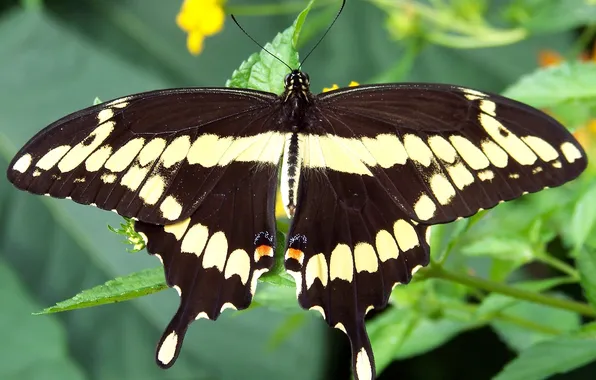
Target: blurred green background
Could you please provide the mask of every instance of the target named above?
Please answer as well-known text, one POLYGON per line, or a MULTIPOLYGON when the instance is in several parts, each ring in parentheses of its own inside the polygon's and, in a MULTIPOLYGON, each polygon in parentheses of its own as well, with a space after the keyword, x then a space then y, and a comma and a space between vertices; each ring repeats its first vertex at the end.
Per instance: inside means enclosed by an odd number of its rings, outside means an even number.
MULTIPOLYGON (((158 264, 143 252, 128 254, 119 237, 107 231, 106 224, 117 225, 121 219, 117 215, 63 201, 32 196, 14 190, 6 180, 0 180, 0 341, 0 379, 349 379, 349 347, 343 334, 327 328, 315 313, 305 313, 306 321, 281 340, 279 334, 292 323, 295 313, 262 307, 242 313, 225 313, 216 323, 204 321, 192 325, 178 363, 166 372, 154 365, 154 346, 177 306, 178 296, 170 290, 129 302, 46 316, 30 314, 107 280, 158 264)), ((6 1, 0 2, 0 170, 3 174, 11 157, 32 135, 59 117, 92 104, 95 97, 105 100, 145 90, 186 86, 223 86, 227 78, 257 47, 227 18, 223 32, 207 39, 202 54, 195 58, 186 50, 185 35, 174 23, 182 0, 88 0, 6 1)), ((497 93, 538 67, 540 51, 551 50, 573 55, 584 47, 576 43, 590 22, 596 22, 595 14, 586 12, 572 21, 544 29, 530 27, 533 15, 517 18, 503 12, 520 1, 420 1, 430 7, 440 3, 472 9, 479 4, 487 7, 484 13, 496 25, 506 27, 515 21, 529 23, 528 36, 516 43, 472 49, 457 49, 430 43, 402 9, 398 19, 388 19, 387 2, 349 0, 342 16, 303 67, 311 76, 313 91, 337 82, 341 87, 353 80, 363 83, 386 81, 449 82, 497 93)), ((487 328, 465 333, 431 353, 393 364, 380 378, 437 379, 488 379, 515 355, 487 328)), ((227 5, 251 36, 264 43, 289 26, 306 1, 265 2, 230 0, 227 5)), ((307 53, 338 8, 338 1, 321 1, 307 20, 301 43, 302 54, 307 53)), ((585 2, 548 0, 569 12, 585 2)), ((585 369, 570 373, 566 378, 592 378, 585 369)), ((535 8, 541 1, 525 1, 535 8)))

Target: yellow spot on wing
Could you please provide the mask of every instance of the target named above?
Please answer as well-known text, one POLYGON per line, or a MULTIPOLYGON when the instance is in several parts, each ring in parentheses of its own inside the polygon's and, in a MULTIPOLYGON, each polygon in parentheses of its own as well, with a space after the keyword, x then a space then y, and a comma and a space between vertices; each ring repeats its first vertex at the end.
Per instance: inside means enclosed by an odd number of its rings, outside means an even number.
POLYGON ((184 235, 187 229, 190 222, 190 218, 187 218, 179 222, 167 225, 164 226, 164 230, 166 233, 170 233, 174 235, 177 240, 181 240, 184 235))
POLYGON ((533 136, 526 136, 521 139, 544 161, 549 161, 557 159, 559 155, 555 148, 547 142, 539 137, 533 136))
POLYGON ((114 174, 106 173, 101 176, 101 180, 105 183, 114 183, 117 178, 118 177, 114 174))
POLYGON ((197 257, 201 255, 206 244, 209 236, 209 232, 207 227, 201 224, 197 223, 190 228, 187 232, 182 241, 181 248, 181 252, 186 253, 191 253, 196 255, 197 257))
POLYGON ((363 347, 358 353, 356 357, 356 372, 359 380, 373 380, 372 375, 372 364, 366 351, 363 347))
POLYGON ((154 161, 160 156, 164 149, 166 145, 166 140, 162 138, 154 138, 147 143, 140 152, 138 157, 138 161, 140 166, 145 166, 154 161))
POLYGON ((61 158, 72 148, 67 145, 63 145, 52 149, 48 152, 36 163, 36 167, 37 167, 43 170, 49 170, 56 165, 61 158))
POLYGON ((493 171, 491 170, 484 170, 486 171, 482 171, 478 172, 478 178, 483 181, 491 181, 495 176, 493 171))
POLYGON ((139 195, 140 198, 148 205, 155 205, 162 195, 165 189, 165 183, 163 177, 156 175, 149 178, 141 189, 139 195))
POLYGON ((406 134, 404 137, 404 143, 405 149, 409 157, 413 160, 419 163, 424 166, 428 167, 432 163, 433 153, 420 137, 412 134, 406 134))
MULTIPOLYGON (((325 168, 341 172, 364 175, 373 175, 368 168, 362 161, 362 157, 354 156, 353 153, 346 149, 346 148, 350 143, 343 141, 341 137, 330 135, 326 136, 320 136, 316 139, 308 139, 308 144, 319 143, 324 159, 325 168)), ((304 161, 304 165, 312 167, 313 162, 304 161)), ((307 149, 317 149, 308 147, 307 149)))
POLYGON ((162 364, 166 365, 170 363, 173 358, 174 358, 178 341, 177 333, 173 331, 167 336, 161 344, 158 351, 157 358, 162 364))
POLYGON ((175 197, 171 196, 167 196, 161 204, 160 206, 160 210, 164 218, 171 220, 174 220, 180 217, 182 210, 182 206, 175 197))
POLYGON ((197 138, 188 151, 187 158, 189 164, 198 164, 204 167, 211 167, 215 166, 228 148, 232 143, 232 137, 219 138, 219 136, 212 134, 206 134, 197 138))
POLYGON ((396 242, 392 236, 387 230, 381 230, 377 233, 375 241, 376 249, 378 253, 379 257, 382 262, 385 262, 390 259, 396 259, 399 255, 399 251, 396 242))
POLYGON ((395 222, 394 227, 394 232, 395 238, 399 246, 400 250, 404 252, 418 246, 419 242, 418 236, 413 226, 409 223, 402 219, 400 219, 395 222))
POLYGON ((161 162, 162 160, 164 168, 169 168, 174 165, 180 162, 186 158, 188 152, 191 146, 190 137, 186 135, 184 135, 176 138, 167 146, 161 157, 161 162))
POLYGON ((451 136, 450 139, 456 149, 462 158, 466 163, 470 167, 475 170, 479 170, 487 167, 491 164, 488 159, 479 148, 474 145, 471 141, 464 137, 460 136, 451 136))
POLYGON ((562 152, 566 159, 569 163, 573 163, 576 160, 581 158, 582 154, 577 147, 570 142, 563 142, 560 147, 562 152))
POLYGON ((338 244, 334 249, 331 254, 330 263, 330 280, 338 279, 342 279, 351 282, 353 278, 353 262, 352 253, 348 245, 342 244, 338 244))
POLYGON ((532 165, 538 158, 534 152, 518 137, 502 125, 495 117, 495 103, 487 100, 480 100, 480 108, 482 112, 479 115, 479 122, 492 139, 508 152, 509 155, 522 165, 532 165))
POLYGON ((414 210, 417 216, 422 220, 427 220, 433 217, 436 210, 436 206, 429 196, 425 194, 421 194, 419 198, 416 202, 414 206, 414 210))
POLYGON ((145 138, 136 138, 129 141, 124 145, 117 150, 107 161, 104 166, 109 170, 113 172, 120 172, 126 169, 132 162, 136 157, 142 148, 144 144, 145 138))
POLYGON ((101 124, 107 121, 113 117, 114 115, 114 113, 112 109, 110 108, 105 108, 99 112, 97 116, 98 122, 98 124, 101 124))
POLYGON ((130 167, 121 180, 121 184, 131 190, 136 191, 143 181, 148 174, 149 168, 142 168, 136 165, 130 167))
POLYGON ((462 190, 466 187, 474 182, 474 178, 471 172, 467 169, 463 163, 458 163, 458 164, 448 167, 447 170, 453 182, 458 188, 458 189, 462 190))
POLYGON ((114 128, 114 122, 105 122, 94 130, 87 138, 76 145, 62 158, 58 165, 58 169, 62 172, 68 172, 79 166, 87 157, 99 147, 112 132, 114 128), (87 143, 87 139, 92 140, 87 143))
POLYGON ((217 268, 221 272, 225 271, 224 270, 225 261, 228 250, 228 242, 224 232, 220 231, 213 234, 209 240, 206 247, 204 252, 202 265, 205 269, 213 267, 217 268))
POLYGON ((508 163, 508 156, 506 152, 499 146, 491 140, 487 139, 481 143, 482 150, 492 164, 497 167, 502 168, 506 167, 508 163))
POLYGON ((374 138, 362 137, 362 142, 367 149, 374 158, 379 166, 385 168, 389 168, 397 164, 403 165, 407 162, 408 156, 404 146, 397 136, 390 134, 380 134, 374 138))
POLYGON ((327 286, 328 280, 328 266, 325 257, 321 252, 319 254, 312 256, 309 260, 306 266, 305 273, 305 280, 307 290, 313 284, 315 279, 318 277, 324 287, 327 286))
POLYGON ((112 149, 109 145, 104 145, 91 154, 85 161, 85 166, 86 170, 90 172, 94 172, 100 169, 111 155, 112 149))
POLYGON ((243 285, 247 283, 250 275, 250 269, 251 267, 250 258, 246 251, 241 249, 237 249, 232 252, 228 258, 225 269, 225 273, 224 275, 226 279, 230 278, 234 275, 238 275, 243 285))
POLYGON ((450 163, 454 163, 457 157, 457 153, 454 147, 444 138, 436 135, 432 136, 428 139, 429 145, 435 155, 443 161, 450 163))
POLYGON ((365 271, 371 273, 375 273, 378 269, 378 260, 377 255, 374 249, 370 244, 361 242, 357 244, 354 248, 354 258, 356 270, 359 273, 365 271))
POLYGON ((12 169, 21 173, 24 173, 29 167, 32 161, 32 156, 29 154, 25 154, 19 158, 14 164, 12 169))
POLYGON ((441 205, 448 205, 456 194, 455 190, 452 185, 449 181, 446 176, 440 173, 437 173, 432 176, 429 182, 432 191, 435 196, 441 205))

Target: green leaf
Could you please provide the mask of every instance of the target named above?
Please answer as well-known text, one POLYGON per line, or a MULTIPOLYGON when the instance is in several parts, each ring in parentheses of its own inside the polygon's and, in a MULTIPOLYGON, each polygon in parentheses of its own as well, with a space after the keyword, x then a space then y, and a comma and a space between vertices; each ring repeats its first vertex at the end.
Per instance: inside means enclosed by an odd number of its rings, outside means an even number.
POLYGON ((367 324, 367 330, 373 349, 375 356, 375 361, 377 372, 380 373, 394 360, 404 342, 412 332, 420 320, 420 315, 412 310, 403 309, 389 308, 380 315, 367 324))
POLYGON ((577 330, 580 326, 581 320, 580 316, 576 313, 533 303, 520 301, 509 307, 500 314, 502 314, 534 323, 543 329, 538 328, 533 330, 527 327, 507 321, 494 319, 491 323, 493 329, 510 348, 517 351, 522 351, 530 347, 539 342, 552 339, 554 335, 577 330))
POLYGON ((35 314, 46 314, 78 309, 95 306, 124 301, 158 292, 167 288, 164 279, 163 267, 158 267, 140 271, 126 276, 116 278, 107 282, 103 285, 97 286, 83 291, 69 299, 58 303, 54 306, 45 309, 35 314))
MULTIPOLYGON (((277 35, 270 44, 268 43, 264 46, 265 50, 253 54, 234 71, 231 78, 226 83, 227 87, 247 88, 281 94, 284 90, 284 83, 283 79, 288 72, 288 67, 278 60, 286 63, 291 67, 298 67, 299 63, 299 59, 298 54, 292 43, 292 39, 296 30, 296 24, 302 15, 302 12, 293 25, 277 35), (279 60, 274 57, 270 54, 274 54, 279 60)), ((305 13, 301 21, 304 22, 305 13)))
POLYGON ((577 339, 565 337, 555 339, 539 343, 521 352, 517 358, 508 363, 505 367, 493 380, 541 380, 549 377, 553 375, 567 372, 596 360, 596 340, 592 339, 577 339))
POLYGON ((567 30, 587 24, 592 24, 596 22, 596 8, 590 0, 516 0, 506 11, 508 17, 533 33, 551 33, 567 30))
POLYGON ((464 254, 470 256, 487 256, 502 260, 513 261, 522 264, 530 261, 535 255, 531 246, 528 240, 515 236, 491 236, 470 242, 459 250, 464 254))
MULTIPOLYGON (((596 308, 596 250, 581 249, 577 257, 577 265, 580 275, 580 282, 586 298, 592 306, 596 308)), ((592 208, 594 207, 592 203, 592 208)))
POLYGON ((300 35, 302 28, 307 17, 315 2, 315 0, 311 0, 306 7, 298 16, 295 21, 294 26, 295 29, 292 36, 292 45, 294 49, 297 49, 300 35))
MULTIPOLYGON (((573 107, 574 112, 578 113, 578 107, 588 110, 593 110, 596 100, 596 64, 591 62, 565 62, 557 66, 539 69, 533 73, 525 76, 504 91, 503 95, 531 105, 538 108, 551 108, 555 107, 559 110, 565 107, 573 107)), ((570 125, 571 128, 579 125, 570 125)))
POLYGON ((578 200, 574 208, 569 229, 569 236, 573 244, 575 252, 581 249, 589 235, 593 232, 596 224, 596 186, 591 186, 578 200))

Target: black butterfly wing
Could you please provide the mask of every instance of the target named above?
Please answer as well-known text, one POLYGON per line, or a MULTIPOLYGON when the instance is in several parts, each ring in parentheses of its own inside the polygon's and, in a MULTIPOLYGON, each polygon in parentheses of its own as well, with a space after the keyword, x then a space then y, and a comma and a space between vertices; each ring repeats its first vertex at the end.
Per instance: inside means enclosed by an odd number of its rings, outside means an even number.
POLYGON ((277 130, 277 96, 267 93, 226 89, 181 89, 140 94, 115 100, 86 109, 61 119, 42 131, 21 149, 9 166, 8 178, 20 189, 56 197, 69 197, 78 202, 116 211, 120 215, 136 218, 135 228, 147 242, 147 251, 163 260, 167 284, 179 291, 181 302, 178 310, 159 342, 156 357, 159 366, 169 367, 176 361, 188 325, 196 319, 205 318, 215 320, 225 308, 245 309, 249 305, 254 294, 258 277, 272 266, 275 243, 274 209, 278 167, 285 139, 277 130))
POLYGON ((298 204, 289 234, 286 267, 296 279, 299 303, 305 308, 319 310, 329 324, 346 332, 352 344, 354 373, 359 380, 375 378, 374 360, 364 325, 364 316, 370 309, 384 307, 394 284, 409 282, 413 272, 429 262, 428 225, 448 222, 477 212, 526 193, 560 185, 578 176, 587 165, 585 153, 568 131, 553 119, 527 106, 502 97, 452 86, 403 84, 384 86, 372 86, 334 91, 318 97, 310 133, 302 135, 302 168, 298 204))
POLYGON ((396 202, 412 219, 430 224, 447 222, 472 215, 479 210, 492 207, 500 202, 516 198, 527 192, 533 192, 560 185, 578 176, 587 166, 586 155, 579 144, 566 129, 551 117, 529 106, 497 95, 446 85, 401 84, 395 85, 371 86, 332 92, 320 96, 318 103, 324 123, 322 127, 326 132, 341 138, 336 144, 344 147, 351 160, 340 160, 337 169, 349 174, 373 176, 388 188, 396 202))
POLYGON ((8 167, 8 178, 17 188, 38 194, 45 194, 59 198, 69 198, 83 204, 89 204, 149 223, 166 224, 188 218, 203 201, 222 176, 226 165, 233 162, 257 162, 277 165, 285 137, 271 129, 263 128, 270 120, 278 97, 272 94, 247 90, 225 89, 195 89, 191 88, 149 92, 113 100, 72 114, 53 123, 30 140, 17 154, 8 167))
POLYGON ((164 265, 167 285, 177 290, 181 298, 178 310, 159 341, 156 354, 157 363, 164 368, 172 366, 178 356, 188 325, 195 320, 203 318, 215 320, 225 308, 240 309, 248 307, 254 296, 259 276, 271 268, 275 246, 275 218, 274 213, 277 182, 277 167, 273 165, 258 165, 243 163, 236 163, 228 166, 219 181, 190 217, 172 225, 165 226, 136 222, 134 228, 146 238, 148 251, 161 259, 164 265))
POLYGON ((290 230, 286 258, 286 269, 295 278, 299 303, 303 308, 318 310, 330 326, 340 329, 351 339, 354 373, 357 380, 374 379, 375 369, 372 349, 365 329, 364 318, 369 310, 386 306, 392 289, 395 285, 409 282, 414 271, 429 263, 429 248, 427 238, 428 226, 415 223, 397 206, 391 196, 377 180, 363 176, 348 176, 339 172, 303 169, 295 218, 290 230))

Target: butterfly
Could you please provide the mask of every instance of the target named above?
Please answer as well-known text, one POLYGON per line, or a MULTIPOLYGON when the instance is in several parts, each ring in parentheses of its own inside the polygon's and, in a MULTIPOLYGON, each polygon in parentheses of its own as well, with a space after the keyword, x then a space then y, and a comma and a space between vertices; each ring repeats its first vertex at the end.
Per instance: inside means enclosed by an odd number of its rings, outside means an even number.
POLYGON ((430 225, 451 222, 528 193, 563 184, 577 177, 587 166, 586 154, 570 133, 553 118, 529 106, 501 96, 452 85, 406 83, 358 86, 313 95, 307 73, 293 69, 285 78, 285 91, 281 96, 254 90, 223 88, 191 88, 154 91, 119 98, 74 113, 56 121, 33 137, 16 155, 8 167, 8 179, 20 189, 110 210, 135 220, 134 229, 144 238, 148 252, 163 261, 166 283, 180 294, 180 306, 157 344, 156 361, 163 368, 171 367, 177 358, 189 323, 202 318, 215 320, 224 309, 247 309, 255 293, 258 278, 273 266, 276 241, 275 207, 278 182, 285 211, 292 221, 285 244, 285 270, 295 278, 297 300, 303 308, 318 311, 329 325, 345 332, 351 341, 353 370, 356 380, 375 379, 374 357, 363 320, 369 311, 385 307, 394 286, 408 283, 416 271, 429 263, 430 225))

